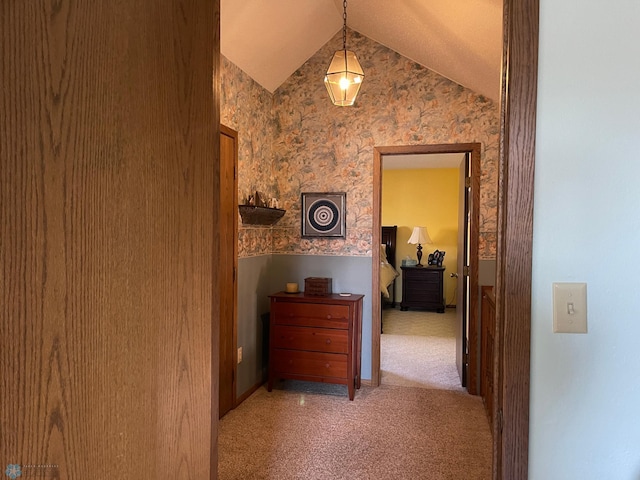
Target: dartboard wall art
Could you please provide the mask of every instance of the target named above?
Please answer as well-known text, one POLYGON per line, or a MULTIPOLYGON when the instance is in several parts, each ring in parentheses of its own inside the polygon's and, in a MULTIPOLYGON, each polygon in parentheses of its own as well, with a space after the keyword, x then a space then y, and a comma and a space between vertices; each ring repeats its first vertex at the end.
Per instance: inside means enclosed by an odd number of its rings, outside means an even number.
POLYGON ((341 192, 339 193, 302 193, 302 237, 328 237, 345 238, 346 234, 346 193, 341 192))

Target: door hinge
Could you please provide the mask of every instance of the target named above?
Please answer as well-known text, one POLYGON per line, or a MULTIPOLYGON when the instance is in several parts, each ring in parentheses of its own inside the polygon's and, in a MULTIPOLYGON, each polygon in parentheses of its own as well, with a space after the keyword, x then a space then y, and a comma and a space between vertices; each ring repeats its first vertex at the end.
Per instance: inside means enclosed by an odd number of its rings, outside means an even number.
POLYGON ((235 283, 237 279, 237 269, 234 265, 233 270, 233 282, 235 283))
POLYGON ((498 428, 501 434, 503 430, 503 410, 501 409, 499 409, 497 413, 498 428))
POLYGON ((467 188, 471 188, 471 177, 465 177, 465 187, 467 188))
POLYGON ((464 266, 463 269, 463 275, 468 277, 470 273, 469 270, 469 266, 464 266))

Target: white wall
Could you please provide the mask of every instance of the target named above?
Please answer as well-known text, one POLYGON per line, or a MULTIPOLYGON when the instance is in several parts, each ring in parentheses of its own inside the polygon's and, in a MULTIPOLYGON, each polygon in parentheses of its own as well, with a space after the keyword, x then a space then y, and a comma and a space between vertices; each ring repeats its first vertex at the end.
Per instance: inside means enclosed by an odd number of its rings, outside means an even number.
POLYGON ((640 296, 637 277, 640 273, 640 22, 640 0, 541 0, 539 81, 534 230, 530 443, 530 478, 534 480, 573 479, 640 479, 640 296), (588 335, 552 334, 552 283, 553 281, 588 282, 588 335))

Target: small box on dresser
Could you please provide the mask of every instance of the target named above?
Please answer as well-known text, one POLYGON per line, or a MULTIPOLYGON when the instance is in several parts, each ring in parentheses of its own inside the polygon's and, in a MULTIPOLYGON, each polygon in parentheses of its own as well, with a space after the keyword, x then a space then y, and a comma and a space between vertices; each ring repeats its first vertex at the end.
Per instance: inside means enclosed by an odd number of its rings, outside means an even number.
POLYGON ((332 294, 332 278, 320 277, 306 277, 305 280, 305 295, 326 296, 332 294))
POLYGON ((355 392, 361 386, 361 336, 363 295, 353 294, 349 296, 331 295, 325 296, 309 295, 305 293, 291 294, 281 292, 270 295, 271 303, 270 316, 271 320, 269 354, 268 392, 272 390, 273 383, 279 378, 342 384, 347 385, 349 399, 353 400, 355 392))

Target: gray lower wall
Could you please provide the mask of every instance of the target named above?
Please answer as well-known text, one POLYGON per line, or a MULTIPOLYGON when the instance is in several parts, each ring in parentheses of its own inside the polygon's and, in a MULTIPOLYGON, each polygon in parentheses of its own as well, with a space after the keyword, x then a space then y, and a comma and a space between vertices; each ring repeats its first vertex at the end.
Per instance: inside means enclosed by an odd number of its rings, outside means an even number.
POLYGON ((270 278, 272 270, 272 255, 256 257, 242 258, 238 260, 238 291, 237 322, 238 326, 237 337, 237 346, 243 348, 243 358, 237 369, 236 394, 238 398, 257 384, 263 382, 263 350, 262 346, 263 334, 262 314, 269 311, 269 301, 268 296, 273 290, 270 278))
POLYGON ((236 395, 239 397, 264 380, 262 359, 263 351, 263 334, 262 315, 269 311, 269 294, 284 290, 286 282, 297 282, 303 290, 305 277, 331 277, 333 293, 344 292, 364 294, 363 312, 362 365, 362 379, 371 379, 371 321, 372 299, 371 295, 372 271, 371 257, 318 256, 306 255, 267 255, 258 257, 242 258, 238 260, 238 347, 243 347, 243 361, 238 365, 237 386, 236 395))
POLYGON ((363 302, 362 353, 361 362, 363 379, 371 379, 371 349, 372 297, 371 293, 372 283, 372 257, 319 256, 305 255, 274 255, 272 278, 274 291, 284 290, 286 282, 298 282, 302 290, 304 286, 304 278, 309 277, 332 277, 332 289, 334 293, 346 292, 366 295, 363 302))

